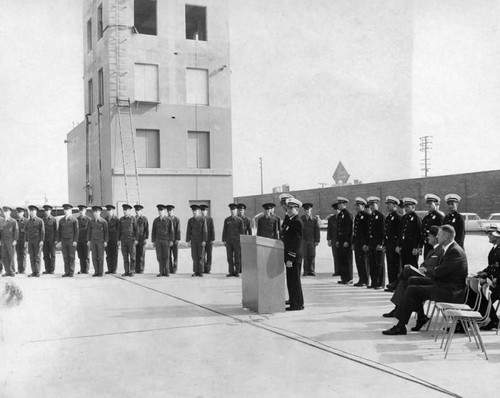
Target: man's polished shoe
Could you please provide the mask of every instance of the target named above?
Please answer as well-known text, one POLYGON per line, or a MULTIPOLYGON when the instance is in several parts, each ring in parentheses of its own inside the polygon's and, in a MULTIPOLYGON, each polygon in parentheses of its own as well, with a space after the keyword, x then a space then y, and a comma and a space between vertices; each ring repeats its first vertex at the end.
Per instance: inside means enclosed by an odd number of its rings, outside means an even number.
POLYGON ((363 287, 367 285, 366 283, 360 281, 360 282, 355 283, 353 286, 359 287, 363 287))
POLYGON ((393 317, 395 317, 395 313, 396 309, 395 307, 394 309, 387 313, 385 313, 381 316, 388 318, 393 317))
POLYGON ((236 273, 235 272, 234 277, 239 277, 239 275, 240 274, 236 273))
POLYGON ((122 274, 122 277, 125 277, 130 275, 130 274, 126 272, 122 274))
POLYGON ((417 318, 416 325, 410 329, 413 331, 419 331, 430 319, 429 317, 425 316, 422 318, 417 318))
POLYGON ((491 320, 488 324, 480 327, 480 330, 485 331, 496 330, 498 327, 498 322, 491 322, 491 320))
POLYGON ((382 330, 382 334, 387 335, 406 335, 407 333, 406 329, 405 327, 401 327, 397 325, 395 325, 390 329, 383 331, 382 330))
POLYGON ((286 311, 297 311, 304 310, 304 306, 292 307, 291 306, 286 308, 286 311))
POLYGON ((338 273, 333 273, 332 275, 333 277, 338 276, 340 276, 340 274, 338 273))
POLYGON ((308 276, 316 276, 316 273, 315 272, 312 272, 308 273, 308 276))
POLYGON ((384 290, 385 292, 389 292, 393 293, 395 290, 394 289, 386 288, 384 290))
POLYGON ((384 288, 380 285, 378 285, 374 286, 375 291, 376 290, 380 290, 384 288))
POLYGON ((393 292, 396 288, 398 283, 398 281, 395 281, 393 282, 392 282, 386 285, 386 288, 392 290, 393 292))

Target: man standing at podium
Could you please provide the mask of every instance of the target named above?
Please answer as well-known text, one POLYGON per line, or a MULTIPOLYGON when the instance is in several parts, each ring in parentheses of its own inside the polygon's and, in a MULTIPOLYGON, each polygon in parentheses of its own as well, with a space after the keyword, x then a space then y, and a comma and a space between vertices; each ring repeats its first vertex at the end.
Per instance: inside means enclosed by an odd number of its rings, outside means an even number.
POLYGON ((280 227, 278 219, 272 215, 272 210, 275 206, 274 203, 266 203, 261 206, 264 208, 264 212, 262 216, 258 219, 257 224, 257 236, 260 236, 272 239, 279 239, 279 231, 280 227))
POLYGON ((304 303, 300 277, 301 260, 302 254, 301 250, 303 230, 303 224, 298 215, 299 209, 302 204, 299 200, 292 198, 287 201, 287 211, 288 221, 286 225, 283 229, 284 259, 286 270, 287 285, 290 305, 285 311, 298 311, 304 309, 304 303))

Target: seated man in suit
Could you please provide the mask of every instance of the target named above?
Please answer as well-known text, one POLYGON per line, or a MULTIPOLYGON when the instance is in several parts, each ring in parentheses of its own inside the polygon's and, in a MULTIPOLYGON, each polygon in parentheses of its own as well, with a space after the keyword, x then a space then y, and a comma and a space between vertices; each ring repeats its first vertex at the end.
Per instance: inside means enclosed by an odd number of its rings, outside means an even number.
POLYGON ((411 285, 407 287, 402 302, 397 308, 395 315, 399 322, 391 328, 382 332, 385 335, 407 335, 406 326, 414 310, 418 314, 416 325, 411 331, 418 331, 430 320, 424 313, 423 304, 426 300, 430 300, 450 302, 460 302, 464 299, 465 285, 465 280, 468 273, 468 267, 466 255, 462 248, 454 241, 455 231, 453 227, 449 225, 439 226, 439 230, 437 235, 438 243, 443 247, 444 253, 440 263, 428 273, 434 280, 433 285, 411 285))
POLYGON ((438 226, 434 225, 430 227, 427 241, 433 248, 428 254, 421 266, 417 269, 409 264, 406 264, 398 277, 395 290, 390 300, 397 306, 393 310, 388 313, 383 314, 384 317, 393 317, 398 306, 401 305, 404 295, 406 289, 409 284, 430 285, 434 283, 433 279, 428 275, 439 263, 443 255, 444 250, 442 246, 438 244, 437 235, 439 230, 438 226))

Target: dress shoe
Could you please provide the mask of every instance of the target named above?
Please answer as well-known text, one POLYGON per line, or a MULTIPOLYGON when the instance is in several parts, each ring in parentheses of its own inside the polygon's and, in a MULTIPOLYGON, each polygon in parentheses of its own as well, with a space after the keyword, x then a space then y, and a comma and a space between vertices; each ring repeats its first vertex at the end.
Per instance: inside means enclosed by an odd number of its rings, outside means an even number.
POLYGON ((496 330, 498 327, 498 322, 491 322, 491 320, 488 324, 480 327, 480 330, 485 331, 496 330))
POLYGON ((381 316, 388 318, 393 317, 395 317, 395 313, 396 309, 395 307, 394 309, 387 313, 385 313, 381 316))
POLYGON ((126 272, 122 274, 122 277, 130 276, 128 275, 130 274, 126 272))
POLYGON ((403 326, 395 325, 390 329, 383 331, 382 330, 382 334, 387 335, 406 335, 407 333, 406 328, 403 326))
POLYGON ((303 273, 302 276, 304 277, 308 275, 309 274, 303 273))
POLYGON ((309 276, 316 276, 316 274, 313 270, 312 272, 308 273, 309 276))
POLYGON ((157 277, 161 277, 165 275, 163 274, 159 273, 161 274, 157 274, 157 277))
POLYGON ((32 273, 27 276, 29 277, 34 277, 35 275, 36 274, 32 273))
POLYGON ((398 282, 399 281, 396 281, 392 282, 386 285, 386 288, 394 291, 396 289, 398 282))
POLYGON ((376 290, 380 290, 384 288, 380 285, 376 285, 378 286, 374 286, 375 291, 376 290))
POLYGON ((133 277, 135 274, 136 273, 130 272, 128 276, 131 277, 133 277))
POLYGON ((429 317, 425 316, 422 318, 417 318, 416 325, 410 329, 413 331, 419 331, 430 319, 429 317))
POLYGON ((353 286, 357 287, 361 287, 366 286, 366 283, 360 281, 358 282, 353 285, 353 286))
POLYGON ((212 272, 209 270, 204 271, 205 274, 209 274, 212 272))
POLYGON ((337 281, 338 284, 345 284, 345 282, 344 282, 340 280, 341 281, 337 281))
POLYGON ((198 274, 194 273, 190 276, 193 277, 198 276, 196 275, 198 274))
POLYGON ((291 306, 286 308, 286 311, 297 311, 304 310, 304 306, 300 306, 294 307, 291 306))
POLYGON ((2 277, 5 277, 9 275, 5 273, 6 274, 2 274, 2 277))
POLYGON ((197 277, 203 277, 203 274, 201 273, 196 274, 197 277))
POLYGON ((237 273, 234 274, 235 277, 239 277, 239 274, 237 273))
POLYGON ((42 274, 48 274, 51 272, 47 271, 43 271, 42 274))
POLYGON ((39 273, 35 273, 34 276, 34 277, 38 277, 36 278, 40 277, 40 274, 39 273))
POLYGON ((105 274, 110 274, 113 272, 109 271, 106 271, 105 274))
POLYGON ((395 290, 394 289, 386 288, 384 290, 385 292, 389 292, 393 293, 395 290))
POLYGON ((373 289, 376 287, 372 284, 371 284, 366 287, 369 289, 373 289))
POLYGON ((285 302, 286 305, 289 305, 290 303, 289 299, 288 301, 287 299, 285 302))
POLYGON ((91 276, 93 277, 97 277, 98 275, 99 274, 95 273, 91 276))
POLYGON ((338 276, 340 276, 340 274, 338 273, 333 273, 332 275, 333 277, 338 276))
POLYGON ((97 277, 103 277, 103 273, 99 273, 98 275, 97 273, 97 277))
POLYGON ((234 275, 230 273, 226 275, 226 277, 230 277, 234 276, 234 275))

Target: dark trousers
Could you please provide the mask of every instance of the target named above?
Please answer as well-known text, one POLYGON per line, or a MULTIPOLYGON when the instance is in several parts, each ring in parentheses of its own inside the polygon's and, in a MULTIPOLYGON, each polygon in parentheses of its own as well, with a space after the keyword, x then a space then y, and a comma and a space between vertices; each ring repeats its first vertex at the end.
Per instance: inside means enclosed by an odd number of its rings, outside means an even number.
POLYGON ((199 275, 203 273, 203 263, 204 249, 201 241, 199 242, 195 242, 191 241, 191 255, 193 263, 193 272, 197 275, 199 275))
POLYGON ((314 241, 303 241, 302 245, 303 253, 304 275, 315 274, 315 265, 316 249, 316 245, 314 241))
POLYGON ((24 273, 26 268, 26 249, 25 245, 26 241, 23 239, 19 239, 16 246, 17 262, 18 272, 20 273, 24 273))
POLYGON ((64 274, 69 275, 73 275, 75 270, 75 248, 73 245, 73 240, 62 240, 61 245, 62 253, 64 264, 64 274))
POLYGON ((7 275, 15 275, 15 265, 14 261, 15 251, 14 246, 12 246, 13 241, 2 241, 1 248, 1 262, 4 268, 7 275))
POLYGON ((398 319, 400 324, 405 325, 407 324, 413 311, 416 311, 420 320, 424 315, 423 304, 426 300, 430 300, 433 294, 434 286, 426 285, 409 285, 406 289, 401 304, 397 308, 395 314, 396 318, 398 319))
POLYGON ((213 242, 207 242, 205 248, 203 264, 204 262, 204 272, 207 273, 211 271, 212 261, 213 242))
POLYGON ((105 247, 106 255, 106 260, 108 271, 113 273, 117 271, 118 253, 118 242, 113 240, 114 241, 109 241, 106 248, 105 247))
POLYGON ((292 263, 292 267, 286 267, 286 275, 287 287, 289 299, 290 307, 300 307, 304 305, 303 293, 302 291, 300 275, 301 271, 301 259, 299 258, 292 263))
POLYGON ((386 248, 386 255, 387 267, 388 279, 389 283, 397 281, 398 276, 401 271, 401 259, 400 254, 396 253, 395 248, 396 247, 388 246, 386 248))
POLYGON ((334 274, 338 275, 339 273, 339 264, 338 249, 335 241, 332 241, 332 247, 331 245, 332 253, 334 268, 334 274))
POLYGON ((232 275, 240 274, 241 270, 241 262, 240 264, 241 256, 241 247, 240 242, 225 242, 228 266, 228 273, 232 275))
MULTIPOLYGON (((467 299, 467 303, 471 308, 474 307, 477 298, 477 294, 471 290, 467 299)), ((494 305, 492 306, 488 315, 490 322, 494 323, 498 323, 499 319, 496 313, 494 305)), ((479 311, 484 317, 486 314, 488 302, 483 296, 479 306, 479 311)), ((500 299, 500 291, 492 291, 491 300, 493 304, 500 299)))
POLYGON ((175 274, 177 272, 178 266, 178 244, 174 242, 173 246, 170 247, 170 255, 169 266, 170 272, 175 274))
POLYGON ((355 262, 359 278, 359 282, 362 283, 368 283, 367 266, 367 259, 366 252, 362 249, 362 245, 356 245, 355 243, 354 248, 354 254, 355 262))
POLYGON ((169 269, 170 251, 171 247, 170 246, 170 242, 165 240, 155 241, 155 248, 156 252, 157 260, 159 264, 159 275, 169 275, 169 269))
POLYGON ((142 273, 144 272, 145 264, 145 241, 143 240, 139 240, 138 244, 136 246, 136 253, 135 272, 138 273, 142 273))
POLYGON ((379 287, 383 286, 384 282, 384 254, 382 250, 376 250, 376 248, 370 248, 367 254, 367 260, 370 277, 371 281, 371 285, 375 287, 379 287))
POLYGON ((94 269, 94 273, 98 275, 102 275, 104 271, 104 241, 91 241, 90 249, 92 254, 92 262, 94 269))
POLYGON ((28 242, 28 251, 30 258, 30 262, 32 273, 36 275, 40 274, 40 271, 41 249, 38 241, 34 242, 28 242))
POLYGON ((43 246, 43 257, 44 261, 45 271, 49 273, 53 273, 55 270, 55 242, 53 241, 44 241, 43 246))
POLYGON ((391 298, 391 302, 392 302, 397 306, 401 305, 406 289, 409 284, 409 279, 412 278, 412 284, 425 284, 425 282, 420 283, 416 281, 416 278, 421 278, 426 280, 427 284, 432 284, 433 280, 429 278, 424 277, 409 266, 405 266, 401 272, 399 276, 398 282, 395 290, 391 298))
POLYGON ((352 250, 350 244, 347 248, 343 247, 343 243, 339 243, 338 253, 339 255, 339 270, 342 282, 347 282, 352 281, 353 276, 352 263, 352 250))
POLYGON ((133 274, 135 269, 135 258, 136 258, 134 241, 126 242, 121 241, 121 250, 123 258, 124 266, 124 272, 128 274, 133 274))
POLYGON ((89 250, 88 246, 86 242, 78 242, 77 245, 77 251, 80 264, 80 272, 83 273, 88 273, 89 267, 89 250))
POLYGON ((400 257, 401 255, 401 262, 402 266, 409 264, 414 266, 414 267, 418 268, 418 254, 413 256, 412 252, 414 248, 412 245, 407 245, 403 244, 401 248, 400 257))

